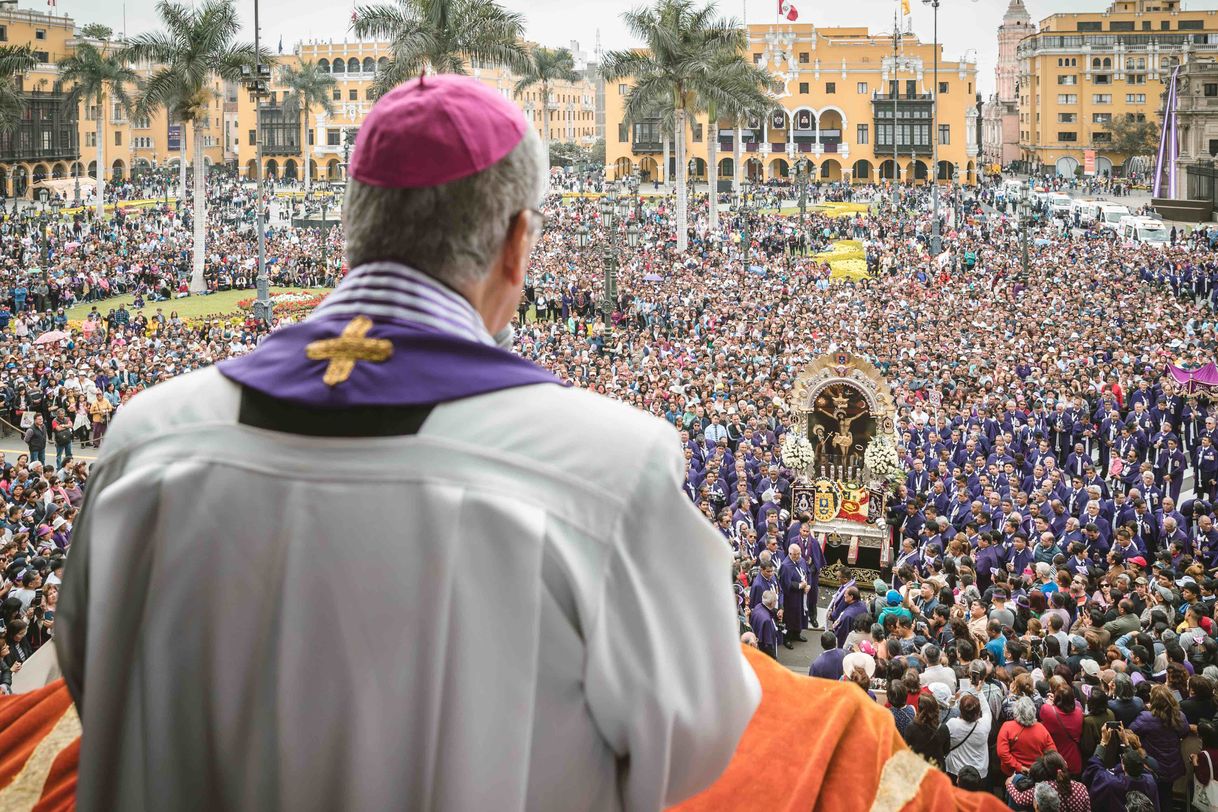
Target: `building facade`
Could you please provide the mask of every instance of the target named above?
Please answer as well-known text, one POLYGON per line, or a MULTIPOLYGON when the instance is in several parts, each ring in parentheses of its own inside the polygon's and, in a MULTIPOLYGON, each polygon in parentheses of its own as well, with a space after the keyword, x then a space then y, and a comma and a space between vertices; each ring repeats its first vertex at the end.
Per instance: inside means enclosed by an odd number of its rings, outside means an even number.
MULTIPOLYGON (((200 119, 194 122, 179 122, 171 119, 164 109, 157 109, 143 116, 128 113, 114 99, 107 96, 104 108, 105 120, 102 133, 105 144, 103 159, 107 180, 117 181, 155 170, 176 170, 184 159, 189 170, 193 157, 195 127, 202 129, 204 162, 206 166, 230 164, 232 155, 226 154, 224 134, 224 110, 235 96, 235 86, 218 80, 210 86, 210 98, 200 119)), ((97 106, 91 102, 81 106, 79 124, 80 160, 86 176, 96 177, 97 155, 97 106)), ((152 75, 155 66, 143 64, 134 66, 135 71, 145 79, 152 75)))
MULTIPOLYGON (((0 44, 29 45, 39 61, 33 70, 14 78, 23 102, 22 118, 11 132, 0 134, 0 195, 32 198, 40 181, 95 176, 98 170, 98 114, 103 114, 101 162, 106 179, 119 180, 157 167, 176 167, 181 155, 178 145, 185 140, 189 152, 193 131, 190 125, 172 127, 163 109, 145 117, 131 117, 111 97, 104 98, 101 110, 93 100, 71 108, 67 103, 68 88, 60 81, 57 64, 85 40, 77 35, 75 21, 70 17, 28 10, 0 9, 0 44)), ((206 116, 198 125, 205 128, 205 162, 218 164, 226 160, 220 135, 221 111, 233 91, 218 82, 213 88, 215 116, 206 116)), ((92 44, 101 49, 117 47, 117 43, 92 40, 92 44)), ((135 66, 138 74, 151 75, 151 65, 135 66)))
MULTIPOLYGON (((968 60, 944 61, 941 50, 907 33, 895 45, 892 35, 870 34, 866 28, 819 28, 811 24, 749 25, 748 48, 750 59, 773 74, 772 94, 780 107, 765 119, 740 122, 719 121, 711 134, 705 116, 698 116, 685 134, 687 156, 692 162, 692 175, 699 183, 708 180, 708 138, 717 138, 715 175, 720 189, 742 179, 761 181, 788 177, 799 157, 811 159, 821 180, 866 183, 895 176, 902 182, 927 183, 933 174, 934 139, 938 138, 938 179, 975 183, 980 158, 976 98, 976 63, 968 60), (938 115, 933 112, 935 64, 938 68, 938 115)), ((663 180, 675 172, 675 149, 666 149, 658 121, 626 122, 623 111, 632 81, 625 79, 606 83, 606 174, 613 179, 637 173, 646 180, 663 180)))
MULTIPOLYGON (((68 89, 59 83, 57 63, 84 41, 71 17, 27 10, 0 9, 0 44, 31 45, 40 64, 15 81, 24 102, 23 118, 11 133, 0 134, 0 195, 29 197, 40 180, 96 176, 100 162, 107 180, 117 181, 151 171, 177 170, 180 161, 192 162, 196 126, 202 131, 204 163, 226 166, 253 177, 257 134, 254 97, 233 83, 213 82, 210 101, 198 122, 172 122, 164 109, 142 116, 130 115, 108 95, 99 106, 91 101, 71 110, 65 101, 68 89), (98 114, 102 118, 102 155, 98 156, 98 114)), ((388 61, 389 49, 387 42, 304 42, 293 53, 279 56, 277 65, 312 59, 334 75, 333 113, 312 109, 306 126, 298 119, 289 120, 283 113, 284 89, 274 71, 271 95, 263 100, 264 166, 269 177, 303 178, 302 132, 308 140, 314 179, 345 177, 345 138, 360 124, 372 105, 370 89, 377 69, 388 61)), ((584 69, 576 82, 559 82, 552 85, 549 109, 543 117, 539 86, 523 92, 518 101, 539 132, 546 125, 552 142, 569 141, 590 147, 597 139, 597 95, 594 71, 576 43, 571 44, 584 69)), ((470 72, 511 99, 518 78, 506 70, 474 64, 470 72)), ((119 41, 90 41, 101 50, 120 46, 119 41)), ((145 78, 152 74, 155 65, 133 66, 145 78)))
POLYGON ((1212 199, 1213 162, 1218 158, 1218 58, 1189 58, 1181 66, 1177 79, 1176 115, 1179 151, 1176 168, 1178 196, 1193 199, 1212 199), (1211 178, 1203 194, 1197 187, 1197 179, 1190 181, 1188 168, 1205 167, 1194 175, 1211 178))
POLYGON ((1090 157, 1096 174, 1122 173, 1128 160, 1139 157, 1121 152, 1113 144, 1113 122, 1122 119, 1158 121, 1164 88, 1173 68, 1188 56, 1212 56, 1218 53, 1218 10, 1185 11, 1178 0, 1115 0, 1105 12, 1054 14, 1041 21, 1038 31, 1023 39, 1018 46, 1020 158, 1040 171, 1055 171, 1063 176, 1084 173, 1090 157))
MULTIPOLYGON (((263 135, 263 164, 267 177, 291 180, 302 179, 305 158, 300 139, 306 138, 313 180, 343 180, 350 147, 349 142, 374 103, 372 87, 377 71, 387 63, 391 52, 389 42, 357 41, 312 41, 299 44, 292 54, 280 56, 272 76, 270 95, 262 100, 260 127, 263 135), (286 91, 278 67, 312 61, 336 79, 331 98, 333 113, 320 109, 309 110, 307 127, 296 117, 286 115, 282 106, 286 91)), ((596 139, 596 88, 588 73, 575 82, 556 82, 551 85, 548 115, 543 116, 540 86, 533 86, 516 98, 513 91, 519 78, 507 69, 476 63, 470 66, 470 73, 508 99, 516 99, 540 135, 547 126, 551 143, 574 142, 589 147, 596 139)), ((244 177, 254 177, 256 148, 255 99, 243 89, 237 95, 233 140, 231 146, 236 164, 244 177)))
POLYGON ((0 134, 0 191, 6 196, 24 196, 30 194, 35 184, 47 179, 70 177, 79 155, 78 111, 67 109, 65 88, 59 83, 56 62, 71 52, 76 24, 69 18, 26 10, 0 9, 0 44, 15 46, 30 45, 38 62, 34 69, 15 77, 15 85, 23 103, 21 118, 11 132, 0 134))
POLYGON ((984 165, 991 168, 1008 167, 1017 162, 1020 156, 1019 119, 1019 64, 1017 53, 1019 42, 1036 30, 1022 0, 1011 0, 998 31, 998 52, 995 70, 996 91, 985 104, 982 111, 982 152, 984 165))

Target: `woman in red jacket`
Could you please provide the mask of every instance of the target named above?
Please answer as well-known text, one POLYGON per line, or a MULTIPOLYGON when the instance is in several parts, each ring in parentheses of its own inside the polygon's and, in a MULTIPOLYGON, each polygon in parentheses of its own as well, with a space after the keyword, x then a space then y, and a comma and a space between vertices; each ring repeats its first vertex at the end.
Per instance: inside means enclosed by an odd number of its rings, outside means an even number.
POLYGON ((1083 723, 1083 712, 1069 683, 1061 676, 1054 676, 1050 681, 1051 701, 1044 704, 1040 711, 1040 719, 1051 735, 1056 749, 1065 759, 1072 776, 1080 775, 1082 768, 1080 745, 1083 723))
POLYGON ((1013 707, 1013 719, 1004 723, 999 732, 996 745, 1001 768, 1004 776, 1009 777, 1017 773, 1026 773, 1032 764, 1046 752, 1056 749, 1051 735, 1044 725, 1038 721, 1035 703, 1030 698, 1020 697, 1013 707))

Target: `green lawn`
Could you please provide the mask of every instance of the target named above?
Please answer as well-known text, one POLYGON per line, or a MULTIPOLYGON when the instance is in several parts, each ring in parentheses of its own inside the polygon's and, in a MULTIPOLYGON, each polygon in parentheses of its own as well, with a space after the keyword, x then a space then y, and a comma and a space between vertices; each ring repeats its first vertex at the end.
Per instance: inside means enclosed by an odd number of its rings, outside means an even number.
MULTIPOLYGON (((167 315, 176 310, 182 318, 193 318, 231 314, 238 310, 236 302, 256 296, 254 290, 230 290, 207 296, 195 296, 163 302, 148 302, 144 310, 149 315, 154 314, 159 307, 167 315)), ((122 295, 91 303, 80 304, 70 309, 67 315, 70 320, 84 319, 94 306, 104 315, 121 304, 131 306, 134 297, 130 295, 122 295)), ((300 289, 295 288, 272 287, 271 292, 283 292, 300 289)), ((316 288, 316 292, 324 292, 330 289, 316 288)))

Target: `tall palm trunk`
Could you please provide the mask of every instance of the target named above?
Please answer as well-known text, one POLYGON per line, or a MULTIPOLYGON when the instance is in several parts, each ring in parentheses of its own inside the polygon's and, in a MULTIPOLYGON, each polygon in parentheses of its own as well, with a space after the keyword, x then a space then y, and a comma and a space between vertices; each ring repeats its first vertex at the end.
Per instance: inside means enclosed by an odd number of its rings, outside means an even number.
POLYGON ((96 215, 99 222, 103 221, 105 216, 105 154, 104 103, 99 99, 96 127, 96 164, 97 168, 96 175, 96 215))
POLYGON ((707 168, 708 190, 708 222, 709 234, 716 235, 718 231, 717 194, 717 155, 718 141, 717 110, 716 105, 712 104, 708 108, 707 131, 707 168))
POLYGON ((204 183, 205 179, 205 167, 203 151, 203 133, 201 128, 196 125, 193 129, 193 179, 194 183, 193 218, 194 243, 193 248, 193 267, 190 288, 192 293, 205 292, 204 273, 206 242, 206 204, 204 183))
POLYGON ((741 159, 742 161, 742 133, 738 125, 733 134, 733 159, 732 188, 733 192, 738 194, 740 190, 742 174, 741 159))
POLYGON ((685 253, 688 248, 687 175, 685 133, 687 111, 682 107, 678 107, 674 114, 675 147, 676 153, 676 226, 677 230, 676 239, 676 248, 679 253, 685 253))
POLYGON ((302 130, 302 152, 304 159, 304 192, 306 196, 309 194, 311 186, 310 167, 311 150, 308 143, 309 121, 309 108, 306 104, 302 111, 304 120, 302 130))
POLYGON ((662 159, 663 164, 659 179, 666 185, 670 179, 669 165, 670 167, 670 143, 671 135, 668 133, 663 133, 662 159))
POLYGON ((185 139, 185 130, 186 124, 184 120, 180 123, 179 152, 179 183, 178 210, 181 211, 187 198, 187 190, 186 159, 187 155, 185 139))

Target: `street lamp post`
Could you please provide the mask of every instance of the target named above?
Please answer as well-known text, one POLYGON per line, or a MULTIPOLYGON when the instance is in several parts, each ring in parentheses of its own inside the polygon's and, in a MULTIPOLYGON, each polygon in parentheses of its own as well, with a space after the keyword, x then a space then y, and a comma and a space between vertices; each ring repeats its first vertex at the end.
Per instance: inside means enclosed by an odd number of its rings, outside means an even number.
POLYGON ((613 229, 617 211, 616 187, 610 182, 601 201, 601 219, 605 232, 605 245, 603 255, 604 272, 602 306, 602 318, 606 327, 610 326, 613 304, 616 294, 617 259, 613 247, 613 229))
POLYGON ((740 210, 743 221, 743 240, 742 251, 745 267, 747 268, 751 245, 750 220, 750 211, 751 207, 748 190, 750 185, 747 181, 741 184, 741 201, 740 210))
POLYGON ((931 253, 936 256, 942 251, 939 216, 938 176, 939 172, 938 151, 938 141, 937 102, 939 89, 938 78, 938 67, 939 61, 937 31, 937 15, 941 0, 923 0, 924 4, 930 5, 933 10, 933 44, 932 48, 933 70, 931 144, 932 142, 932 163, 933 167, 931 175, 932 216, 931 253))
POLYGON ((798 191, 799 221, 799 231, 802 236, 804 230, 805 217, 807 198, 807 189, 809 180, 808 175, 809 162, 807 158, 801 157, 796 161, 795 168, 795 180, 798 191))
POLYGON ((354 128, 349 127, 344 130, 343 159, 343 169, 344 183, 346 182, 349 163, 349 157, 355 136, 355 132, 354 128))
MULTIPOLYGON (((243 83, 254 97, 256 142, 255 146, 256 188, 255 222, 257 247, 256 299, 253 310, 255 318, 268 325, 272 322, 273 308, 269 293, 269 282, 266 271, 265 252, 265 229, 263 217, 263 197, 262 134, 260 126, 262 98, 269 92, 270 66, 257 61, 254 66, 243 65, 241 71, 243 83)), ((261 54, 259 42, 259 1, 254 0, 254 42, 255 60, 261 54)))
POLYGON ((49 220, 47 213, 43 210, 38 215, 38 222, 41 244, 41 255, 42 275, 44 282, 49 281, 49 261, 50 247, 47 238, 47 231, 49 220))
POLYGON ((1021 227, 1021 280, 1026 283, 1028 276, 1029 255, 1028 240, 1028 229, 1030 222, 1028 214, 1029 189, 1025 186, 1021 187, 1019 200, 1020 204, 1019 216, 1021 227))
POLYGON ((329 229, 327 221, 328 205, 329 201, 327 197, 321 197, 321 254, 323 273, 328 267, 327 246, 329 229))
MULTIPOLYGON (((610 182, 600 204, 601 221, 605 231, 605 243, 603 255, 604 267, 604 287, 602 301, 602 317, 606 327, 611 326, 611 317, 617 302, 617 274, 619 263, 615 226, 618 221, 627 222, 635 203, 625 197, 619 197, 617 186, 610 182)), ((642 232, 637 221, 628 225, 625 229, 627 245, 631 248, 637 247, 642 232)), ((590 235, 584 226, 577 233, 577 244, 582 248, 586 248, 590 243, 590 235)), ((624 188, 629 191, 630 186, 628 180, 624 188)))
POLYGON ((955 228, 959 229, 961 225, 961 215, 960 204, 962 193, 962 187, 959 174, 959 163, 954 161, 952 174, 953 188, 953 221, 955 228))

